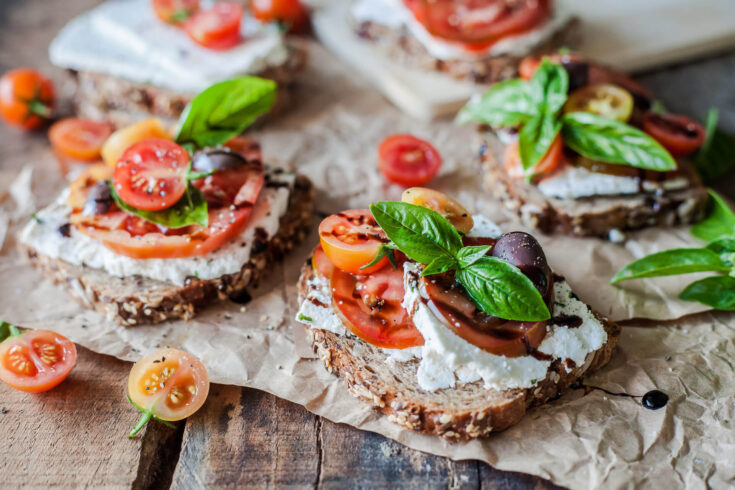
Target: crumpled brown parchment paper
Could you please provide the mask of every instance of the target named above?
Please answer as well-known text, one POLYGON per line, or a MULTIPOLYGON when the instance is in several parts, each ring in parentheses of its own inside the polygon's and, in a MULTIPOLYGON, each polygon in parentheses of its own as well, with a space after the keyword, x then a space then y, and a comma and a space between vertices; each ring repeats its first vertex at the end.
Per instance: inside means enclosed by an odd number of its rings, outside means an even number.
MULTIPOLYGON (((246 306, 228 302, 206 309, 192 321, 128 328, 108 323, 97 313, 80 308, 61 288, 53 285, 19 259, 12 238, 33 208, 48 203, 64 184, 48 148, 36 148, 28 155, 27 166, 0 169, 0 278, 0 318, 26 327, 54 329, 92 350, 132 361, 158 346, 180 347, 202 358, 214 382, 258 388, 297 403, 326 418, 385 435, 415 449, 456 459, 480 459, 498 468, 535 474, 572 488, 608 488, 723 487, 735 484, 735 323, 733 315, 704 313, 674 322, 648 322, 658 327, 624 327, 619 347, 609 365, 584 381, 594 389, 569 391, 559 399, 532 411, 515 427, 485 439, 463 444, 448 444, 434 437, 419 435, 391 423, 348 394, 339 379, 329 375, 311 351, 302 326, 294 321, 298 270, 316 241, 315 234, 273 270, 272 276, 252 292, 253 300, 246 306), (640 396, 657 387, 672 397, 667 407, 654 411, 641 407, 640 396)), ((497 220, 505 230, 519 229, 480 185, 472 127, 454 127, 450 122, 420 123, 406 118, 319 46, 311 44, 312 63, 304 75, 291 114, 258 132, 266 157, 309 175, 319 188, 317 209, 325 213, 366 205, 380 199, 399 199, 401 189, 385 184, 376 169, 376 146, 388 133, 410 132, 433 141, 446 159, 441 174, 431 185, 451 194, 475 212, 484 212, 497 220)), ((684 229, 635 232, 623 246, 597 240, 539 236, 554 270, 566 276, 580 297, 601 312, 617 320, 636 318, 668 320, 700 312, 706 308, 677 300, 676 295, 692 277, 645 281, 616 288, 606 284, 611 275, 632 259, 654 251, 698 244, 684 229)))

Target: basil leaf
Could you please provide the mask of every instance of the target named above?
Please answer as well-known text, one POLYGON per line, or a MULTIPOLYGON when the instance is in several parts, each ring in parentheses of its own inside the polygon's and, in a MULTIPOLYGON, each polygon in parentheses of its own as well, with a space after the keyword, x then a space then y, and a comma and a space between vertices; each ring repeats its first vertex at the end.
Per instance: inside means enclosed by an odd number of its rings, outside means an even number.
POLYGON ((730 311, 735 310, 735 278, 728 276, 713 276, 695 282, 689 285, 678 297, 683 300, 699 302, 719 310, 726 310, 730 311))
POLYGON ((479 121, 494 127, 513 127, 523 124, 537 114, 538 110, 537 106, 528 95, 527 82, 520 79, 512 79, 495 84, 480 97, 473 97, 460 111, 454 121, 458 124, 464 124, 471 121, 479 121))
POLYGON ((381 261, 386 256, 394 269, 398 267, 397 266, 394 251, 397 247, 393 243, 389 242, 390 243, 381 244, 375 257, 368 263, 360 267, 360 269, 365 269, 371 267, 381 261))
POLYGON ((613 284, 624 280, 640 278, 665 276, 707 271, 729 271, 730 269, 715 252, 702 248, 689 248, 687 249, 674 249, 652 254, 632 262, 620 270, 611 280, 613 284))
POLYGON ((451 258, 447 256, 442 255, 437 257, 428 265, 422 270, 421 276, 426 276, 444 273, 445 271, 456 269, 458 264, 456 259, 451 258))
POLYGON ((199 148, 219 145, 240 134, 260 116, 270 110, 275 100, 277 86, 275 82, 252 76, 245 76, 215 84, 200 93, 194 98, 181 115, 175 141, 180 144, 194 143, 199 148))
POLYGON ((549 115, 555 115, 562 107, 567 99, 567 94, 569 86, 569 78, 566 69, 560 65, 552 62, 545 57, 529 82, 528 86, 531 99, 533 100, 538 107, 542 108, 539 113, 543 112, 549 115))
POLYGON ((169 228, 175 229, 197 224, 206 228, 208 225, 208 210, 207 203, 201 191, 189 183, 185 193, 182 197, 174 206, 160 211, 146 211, 137 209, 123 202, 117 193, 111 181, 110 182, 111 194, 115 202, 122 210, 142 218, 150 222, 169 228))
POLYGON ((10 324, 4 321, 0 321, 0 342, 4 341, 7 338, 11 336, 10 325, 10 324))
POLYGON ((624 123, 585 112, 574 112, 563 115, 563 127, 562 131, 565 144, 582 155, 591 159, 609 163, 627 165, 634 167, 657 171, 668 171, 676 168, 676 163, 671 155, 659 143, 642 131, 624 123))
POLYGON ((709 189, 710 198, 708 204, 708 217, 690 229, 690 233, 697 238, 709 242, 719 238, 733 236, 735 233, 735 214, 721 196, 713 190, 709 189))
POLYGON ((494 257, 481 257, 469 267, 457 271, 456 278, 465 289, 477 307, 486 313, 500 318, 517 321, 540 321, 549 319, 551 315, 539 292, 530 280, 516 267, 507 262, 494 257))
POLYGON ((735 138, 717 128, 718 116, 718 111, 715 109, 711 109, 708 114, 706 122, 707 136, 702 146, 698 151, 694 159, 694 164, 695 168, 705 183, 711 183, 730 172, 735 166, 735 138))
POLYGON ((709 243, 706 248, 717 254, 725 264, 732 268, 735 264, 735 238, 722 238, 709 243))
POLYGON ((523 126, 519 134, 519 150, 521 161, 525 170, 531 169, 539 163, 546 153, 557 135, 561 129, 561 124, 555 116, 547 115, 535 117, 523 126))
POLYGON ((460 268, 466 268, 478 261, 481 257, 485 256, 492 247, 488 245, 483 246, 470 246, 464 247, 458 252, 457 257, 460 268))
POLYGON ((453 225, 437 212, 421 206, 400 202, 390 202, 384 201, 371 205, 370 210, 373 216, 391 241, 405 254, 414 261, 427 265, 441 255, 453 260, 457 253, 462 247, 461 237, 453 225))

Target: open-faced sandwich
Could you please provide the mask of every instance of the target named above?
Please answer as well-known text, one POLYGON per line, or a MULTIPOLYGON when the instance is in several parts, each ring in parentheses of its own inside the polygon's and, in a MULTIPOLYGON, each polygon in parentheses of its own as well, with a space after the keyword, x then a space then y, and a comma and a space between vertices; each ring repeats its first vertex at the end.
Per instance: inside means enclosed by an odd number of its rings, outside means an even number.
POLYGON ((296 320, 308 325, 314 348, 329 371, 343 377, 351 394, 368 402, 393 421, 414 430, 456 440, 480 437, 516 424, 530 407, 543 404, 589 372, 607 363, 618 340, 619 327, 593 311, 574 294, 565 279, 553 273, 537 240, 524 232, 503 233, 483 215, 471 216, 461 205, 437 191, 417 187, 405 190, 402 202, 379 202, 367 210, 349 210, 329 216, 319 226, 320 245, 302 270, 299 286, 300 309, 296 320))
POLYGON ((413 67, 444 72, 454 77, 479 83, 490 83, 516 76, 518 64, 524 56, 534 53, 545 53, 574 42, 577 20, 555 6, 552 0, 355 0, 351 9, 357 35, 387 50, 394 59, 398 59, 413 67))
POLYGON ((27 256, 54 281, 62 284, 87 307, 94 308, 123 325, 158 322, 174 318, 191 319, 196 310, 217 300, 240 295, 246 287, 258 280, 277 259, 303 239, 309 228, 313 209, 313 192, 309 179, 263 164, 258 144, 238 135, 259 116, 269 110, 277 96, 275 82, 254 77, 242 77, 214 85, 195 97, 183 115, 174 137, 165 132, 155 120, 119 129, 109 137, 102 151, 107 162, 90 166, 51 205, 35 214, 21 233, 20 241, 27 256))
POLYGON ((483 123, 480 155, 488 188, 527 224, 546 232, 557 231, 573 235, 607 237, 614 241, 623 239, 623 230, 660 225, 689 224, 702 219, 708 195, 694 167, 694 162, 706 158, 706 129, 687 117, 666 113, 655 104, 649 91, 624 74, 587 61, 574 54, 558 54, 545 58, 527 58, 520 66, 521 77, 492 86, 484 95, 473 98, 457 117, 460 122, 475 121, 483 123))
POLYGON ((195 94, 217 82, 243 75, 255 75, 276 81, 280 86, 278 107, 282 107, 289 83, 305 61, 305 50, 285 40, 283 26, 275 22, 262 22, 245 12, 241 3, 226 1, 206 5, 198 0, 111 0, 71 21, 50 44, 50 60, 56 65, 71 70, 77 83, 75 101, 79 115, 95 119, 105 119, 120 126, 150 116, 175 119, 195 94))

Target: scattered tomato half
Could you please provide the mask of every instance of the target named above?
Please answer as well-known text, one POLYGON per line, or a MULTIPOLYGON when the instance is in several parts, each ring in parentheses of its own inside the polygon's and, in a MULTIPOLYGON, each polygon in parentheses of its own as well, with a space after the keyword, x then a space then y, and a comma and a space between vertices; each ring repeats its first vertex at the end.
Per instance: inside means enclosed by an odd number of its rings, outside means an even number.
POLYGON ((63 155, 73 159, 85 161, 94 161, 100 159, 102 146, 113 131, 109 124, 80 118, 67 118, 56 122, 49 128, 49 138, 54 149, 63 155))
MULTIPOLYGON (((564 163, 563 142, 560 133, 554 140, 546 153, 532 170, 533 175, 539 177, 550 174, 559 168, 564 163)), ((526 174, 521 161, 518 142, 516 141, 506 146, 504 154, 504 167, 509 176, 516 178, 524 178, 526 174)))
POLYGON ((444 217, 462 234, 466 234, 473 228, 474 224, 472 216, 467 209, 463 207, 460 203, 443 193, 432 189, 417 187, 412 187, 403 192, 401 200, 404 202, 428 208, 439 213, 444 217))
POLYGON ((69 339, 57 333, 46 330, 27 330, 22 333, 14 326, 9 326, 11 335, 0 344, 0 379, 10 386, 18 390, 31 393, 43 392, 52 389, 64 380, 75 365, 77 354, 75 346, 69 339))
POLYGON ((442 164, 442 159, 438 151, 429 142, 407 134, 396 134, 386 138, 379 146, 379 169, 388 180, 394 183, 405 186, 418 186, 426 183, 436 176, 442 164))
POLYGON ((173 140, 172 136, 167 130, 161 120, 156 118, 149 118, 118 129, 109 136, 101 148, 101 154, 103 159, 107 165, 114 167, 124 152, 134 144, 147 139, 153 138, 173 140))
POLYGON ((177 421, 188 417, 200 409, 208 396, 210 383, 206 368, 198 358, 182 350, 168 348, 158 350, 143 357, 134 364, 128 379, 128 399, 142 414, 137 424, 128 437, 133 437, 152 419, 164 422, 177 421))
POLYGON ((589 112, 607 118, 617 120, 623 122, 627 122, 632 115, 634 104, 633 96, 626 90, 616 85, 604 83, 604 84, 587 85, 576 90, 570 94, 563 108, 564 113, 579 112, 589 112))
POLYGON ((318 232, 322 249, 334 266, 346 272, 353 274, 371 274, 387 265, 390 261, 385 257, 375 264, 363 269, 362 267, 369 263, 376 257, 381 245, 388 242, 388 238, 367 209, 356 209, 341 212, 327 217, 320 223, 318 232))
POLYGON ((251 0, 249 5, 251 14, 262 23, 277 22, 287 25, 290 32, 302 32, 305 28, 308 22, 308 11, 303 5, 300 0, 251 0))
POLYGON ((0 79, 0 116, 7 123, 25 130, 35 129, 39 127, 52 116, 55 103, 55 90, 52 82, 36 70, 25 68, 18 68, 5 73, 0 79))
POLYGON ((704 142, 706 135, 706 130, 702 125, 691 119, 685 116, 669 114, 658 114, 653 112, 649 112, 644 116, 643 123, 643 130, 650 135, 668 150, 672 155, 677 156, 690 154, 697 150, 704 142))
POLYGON ((210 49, 221 50, 230 49, 239 43, 241 37, 240 28, 244 11, 242 6, 233 2, 218 2, 208 10, 200 10, 189 18, 184 24, 184 29, 191 39, 200 45, 210 49))
POLYGON ((158 18, 164 22, 174 24, 179 24, 183 22, 196 12, 199 8, 199 0, 152 0, 152 6, 154 11, 158 18))

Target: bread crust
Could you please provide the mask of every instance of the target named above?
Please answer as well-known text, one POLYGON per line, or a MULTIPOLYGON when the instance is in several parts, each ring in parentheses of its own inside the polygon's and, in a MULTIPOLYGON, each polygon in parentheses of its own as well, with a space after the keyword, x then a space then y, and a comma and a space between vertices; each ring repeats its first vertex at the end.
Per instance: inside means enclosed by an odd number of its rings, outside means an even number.
POLYGON ((34 248, 20 244, 22 253, 54 283, 64 285, 75 299, 84 307, 97 310, 110 320, 124 326, 157 323, 173 319, 190 320, 198 310, 218 300, 238 297, 247 287, 254 286, 266 273, 273 262, 279 260, 289 251, 306 237, 310 229, 314 206, 314 189, 310 180, 302 176, 297 176, 286 214, 281 218, 278 233, 269 240, 259 239, 257 231, 250 259, 239 272, 208 280, 189 277, 183 287, 139 276, 120 278, 112 276, 101 270, 75 265, 40 254, 34 248))
MULTIPOLYGON (((417 360, 393 364, 383 351, 353 336, 338 335, 328 331, 306 327, 314 350, 329 372, 341 377, 352 395, 369 403, 393 422, 415 431, 439 436, 453 442, 486 436, 492 432, 503 430, 517 423, 530 408, 541 405, 559 396, 565 390, 579 381, 583 376, 604 366, 610 359, 620 335, 620 326, 596 313, 607 333, 609 339, 601 348, 588 354, 585 363, 567 372, 560 360, 553 360, 545 378, 532 388, 501 390, 485 389, 482 381, 430 392, 423 391, 416 380, 417 360)), ((303 267, 298 285, 299 302, 304 301, 310 289, 309 280, 315 276, 309 260, 303 267)))

